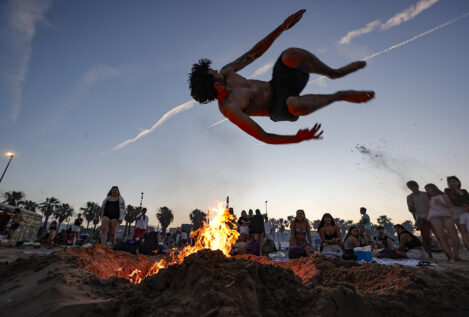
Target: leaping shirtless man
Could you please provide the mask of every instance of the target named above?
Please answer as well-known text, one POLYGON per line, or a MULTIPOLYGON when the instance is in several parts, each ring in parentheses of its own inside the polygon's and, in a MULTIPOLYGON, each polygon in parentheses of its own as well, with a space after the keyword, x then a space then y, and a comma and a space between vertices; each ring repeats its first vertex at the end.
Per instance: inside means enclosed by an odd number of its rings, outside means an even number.
POLYGON ((333 94, 326 95, 310 94, 299 96, 309 80, 309 73, 313 73, 326 76, 332 79, 339 78, 366 66, 366 61, 357 61, 337 69, 333 69, 323 63, 311 53, 303 49, 297 48, 289 48, 282 52, 274 67, 272 80, 268 82, 256 80, 249 80, 236 73, 262 55, 282 32, 291 28, 301 19, 306 10, 300 10, 286 19, 281 25, 259 42, 249 51, 234 61, 226 65, 219 71, 210 68, 211 61, 207 59, 201 59, 198 64, 193 65, 189 80, 192 98, 201 103, 207 103, 217 99, 221 113, 233 123, 250 135, 263 142, 270 144, 281 144, 296 143, 312 139, 320 139, 323 131, 320 131, 321 125, 316 123, 312 129, 299 130, 296 135, 280 135, 269 133, 263 130, 250 116, 269 116, 274 121, 297 121, 299 116, 307 115, 330 104, 335 101, 345 101, 357 103, 367 102, 374 97, 374 91, 339 91, 333 94))

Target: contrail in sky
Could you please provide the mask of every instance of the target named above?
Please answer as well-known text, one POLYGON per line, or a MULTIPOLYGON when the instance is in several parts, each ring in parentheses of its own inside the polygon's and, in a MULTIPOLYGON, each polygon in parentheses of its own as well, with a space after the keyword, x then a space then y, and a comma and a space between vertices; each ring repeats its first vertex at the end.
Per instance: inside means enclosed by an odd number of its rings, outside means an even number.
POLYGON ((177 114, 181 112, 189 109, 193 107, 197 102, 195 100, 191 100, 175 107, 163 115, 150 129, 146 129, 142 131, 135 137, 131 139, 129 139, 113 147, 113 150, 118 150, 136 141, 142 137, 152 132, 168 119, 177 114))
POLYGON ((226 118, 224 119, 223 119, 206 127, 206 128, 210 128, 215 126, 223 122, 229 120, 226 118))
POLYGON ((440 25, 427 31, 413 37, 409 39, 398 44, 392 46, 386 49, 373 54, 369 56, 364 58, 363 60, 368 60, 372 58, 387 52, 398 47, 405 45, 419 38, 429 34, 440 29, 468 16, 469 16, 469 12, 466 12, 466 13, 460 16, 440 25))
MULTIPOLYGON (((364 60, 368 60, 399 47, 400 47, 414 41, 415 40, 431 33, 458 21, 469 16, 469 12, 466 12, 466 13, 449 21, 429 30, 419 34, 409 39, 394 45, 388 48, 372 54, 362 59, 364 60)), ((327 77, 325 76, 321 76, 307 83, 310 84, 318 82, 323 79, 327 77)))

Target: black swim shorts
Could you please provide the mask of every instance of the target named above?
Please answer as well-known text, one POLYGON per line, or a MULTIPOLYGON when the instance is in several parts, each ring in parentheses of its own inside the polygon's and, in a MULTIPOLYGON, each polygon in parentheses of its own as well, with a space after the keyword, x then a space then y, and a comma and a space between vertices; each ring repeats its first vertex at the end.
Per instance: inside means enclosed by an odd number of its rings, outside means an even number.
POLYGON ((269 110, 271 120, 276 121, 296 121, 299 117, 291 114, 288 110, 286 103, 287 98, 291 96, 299 96, 299 95, 306 85, 309 79, 309 74, 305 73, 298 69, 290 68, 283 63, 280 56, 275 65, 274 64, 272 79, 270 82, 272 89, 272 103, 269 110))

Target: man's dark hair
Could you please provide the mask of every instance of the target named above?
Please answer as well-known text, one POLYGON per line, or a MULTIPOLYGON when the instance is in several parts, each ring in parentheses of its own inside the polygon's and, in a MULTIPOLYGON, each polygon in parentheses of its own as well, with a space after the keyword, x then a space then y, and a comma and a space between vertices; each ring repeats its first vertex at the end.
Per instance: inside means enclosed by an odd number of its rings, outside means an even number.
POLYGON ((454 180, 458 182, 459 183, 458 187, 460 190, 461 186, 461 181, 455 176, 448 176, 447 179, 447 181, 454 180))
POLYGON ((417 186, 418 188, 418 183, 415 181, 411 180, 406 183, 406 184, 408 187, 413 186, 417 186))
POLYGON ((367 212, 365 211, 367 211, 365 207, 361 207, 360 210, 361 211, 367 212))
POLYGON ((214 87, 215 80, 214 76, 208 73, 209 67, 212 62, 208 59, 200 59, 198 64, 193 64, 191 72, 189 75, 189 85, 191 92, 191 96, 198 102, 203 104, 208 103, 216 99, 217 95, 217 91, 214 87))

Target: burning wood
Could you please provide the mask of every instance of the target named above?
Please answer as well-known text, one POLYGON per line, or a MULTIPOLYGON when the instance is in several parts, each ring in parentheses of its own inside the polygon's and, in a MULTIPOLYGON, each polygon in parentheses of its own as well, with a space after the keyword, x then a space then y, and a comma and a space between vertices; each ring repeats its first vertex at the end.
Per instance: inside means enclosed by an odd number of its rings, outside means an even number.
POLYGON ((176 250, 170 253, 168 257, 160 260, 152 265, 146 274, 139 269, 135 269, 127 278, 132 282, 137 284, 147 277, 151 276, 158 273, 160 269, 164 269, 173 264, 181 264, 186 257, 201 250, 207 249, 215 251, 219 250, 227 257, 231 257, 231 251, 232 247, 237 240, 239 235, 234 224, 235 218, 224 206, 224 202, 217 202, 216 206, 210 209, 207 213, 207 219, 213 214, 213 218, 208 222, 206 222, 198 229, 190 234, 194 241, 194 245, 189 245, 180 251, 176 250))

